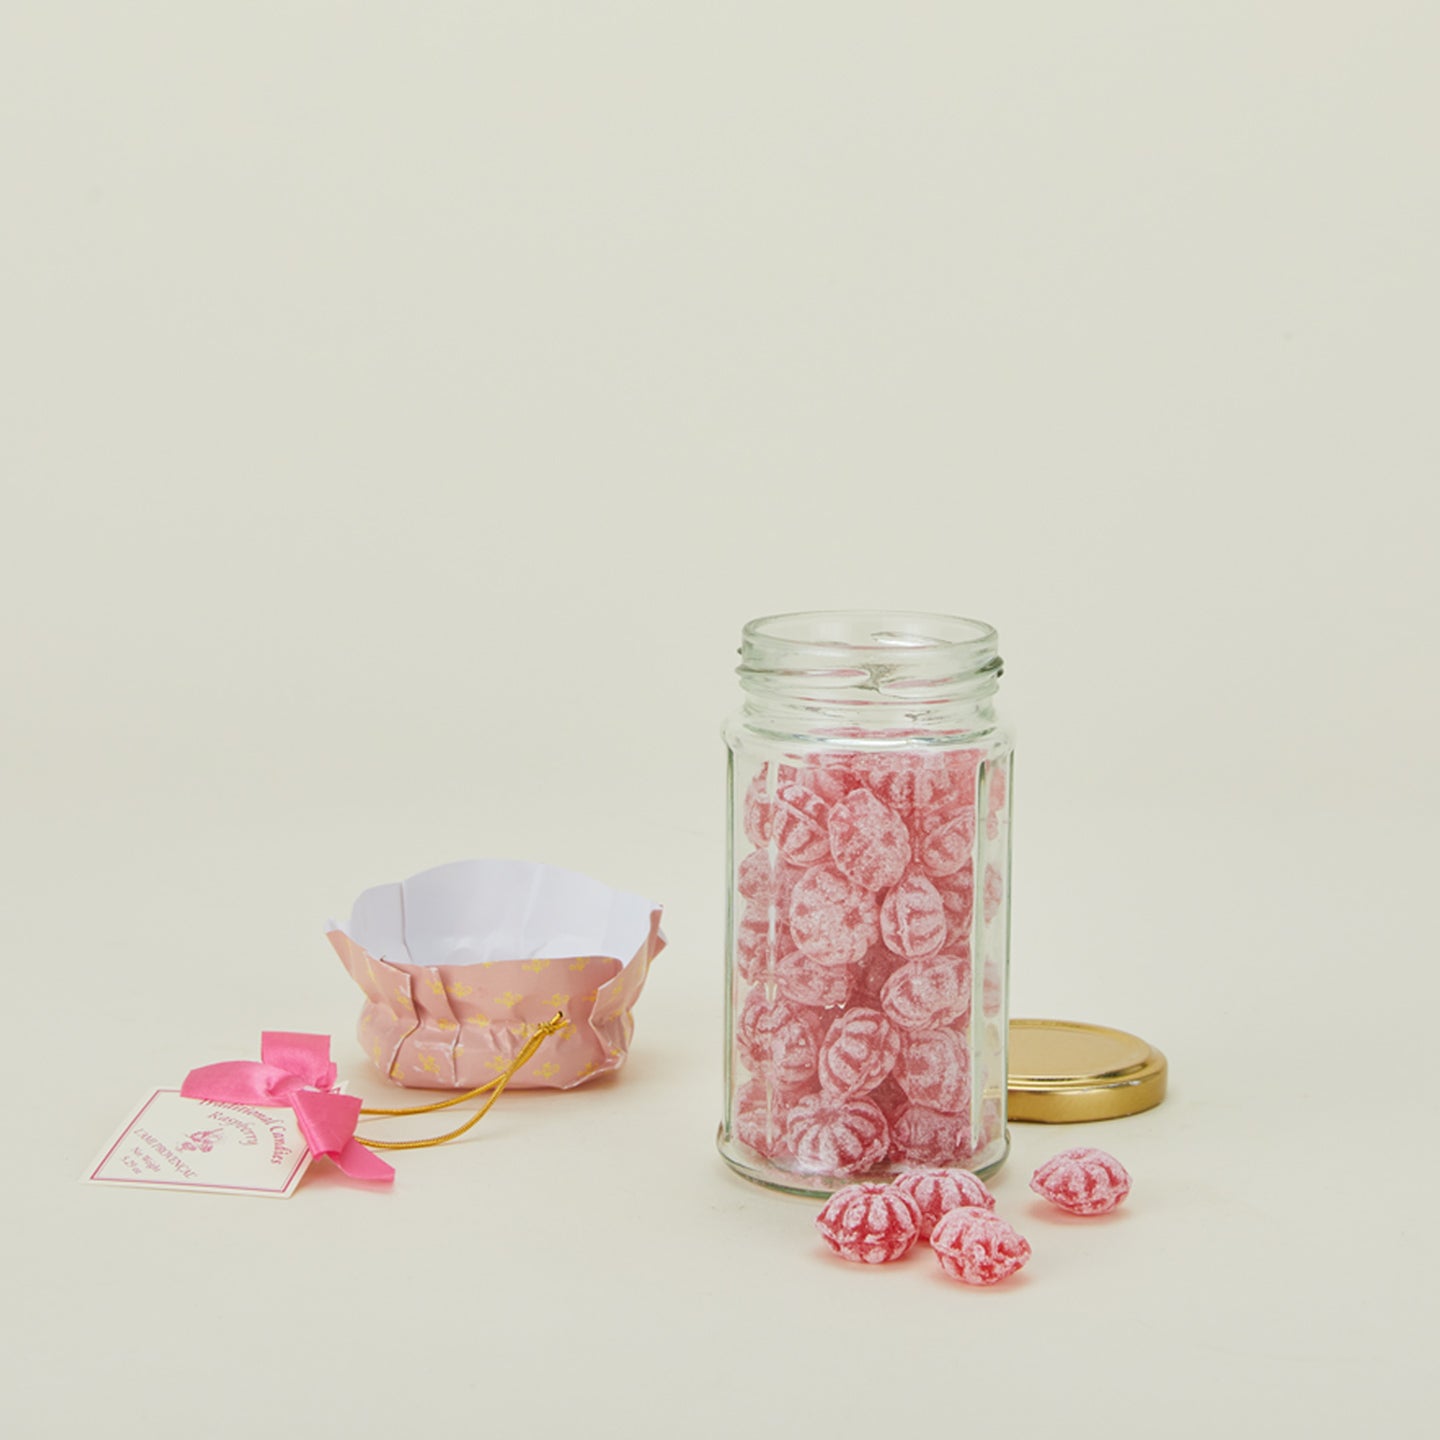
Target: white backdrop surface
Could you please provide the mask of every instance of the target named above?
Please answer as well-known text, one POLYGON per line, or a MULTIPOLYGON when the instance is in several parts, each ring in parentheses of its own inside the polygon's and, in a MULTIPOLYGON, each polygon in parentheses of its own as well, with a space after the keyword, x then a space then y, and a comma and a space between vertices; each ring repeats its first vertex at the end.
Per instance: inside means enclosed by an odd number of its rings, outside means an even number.
POLYGON ((1433 1114, 1437 440, 1439 11, 1419 3, 778 4, 55 4, 0 11, 0 630, 3 641, 3 868, 11 1151, 4 1178, 0 1398, 11 1435, 719 1435, 807 1430, 1107 1434, 1428 1433, 1436 1270, 1433 1114), (1020 1126, 996 1193, 1036 1251, 1022 1279, 987 1294, 947 1284, 925 1257, 873 1271, 826 1259, 806 1204, 747 1188, 719 1162, 723 751, 739 628, 753 614, 858 605, 976 614, 999 626, 1018 749, 1012 1009, 1131 1027, 1170 1055, 1173 1095, 1158 1112, 1077 1131, 1020 1126), (112 1192, 76 1180, 132 1100, 203 1062, 253 1055, 261 1028, 328 1031, 354 1090, 387 1095, 351 1037, 359 998, 320 933, 363 887, 465 855, 543 859, 665 901, 670 948, 655 963, 627 1070, 584 1091, 507 1097, 465 1145, 400 1157, 394 1193, 368 1194, 316 1169, 291 1201, 112 1192), (1130 1205, 1099 1224, 1043 1215, 1025 1179, 1053 1150, 1084 1141, 1115 1150, 1136 1177, 1130 1205))

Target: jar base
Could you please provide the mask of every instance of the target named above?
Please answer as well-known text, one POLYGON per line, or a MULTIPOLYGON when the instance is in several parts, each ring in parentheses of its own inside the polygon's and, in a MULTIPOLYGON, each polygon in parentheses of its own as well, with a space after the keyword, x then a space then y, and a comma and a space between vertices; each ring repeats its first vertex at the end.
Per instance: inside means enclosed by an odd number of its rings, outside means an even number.
MULTIPOLYGON (((728 1145, 723 1124, 718 1128, 716 1143, 721 1157, 734 1172, 749 1182, 777 1192, 802 1197, 823 1199, 846 1185, 861 1182, 887 1182, 907 1168, 922 1168, 890 1165, 865 1173, 839 1177, 798 1175, 773 1165, 741 1143, 731 1140, 728 1145)), ((966 1169, 986 1181, 1002 1167, 1011 1149, 1008 1126, 999 1139, 975 1158, 982 1162, 971 1166, 953 1166, 940 1168, 966 1169)))

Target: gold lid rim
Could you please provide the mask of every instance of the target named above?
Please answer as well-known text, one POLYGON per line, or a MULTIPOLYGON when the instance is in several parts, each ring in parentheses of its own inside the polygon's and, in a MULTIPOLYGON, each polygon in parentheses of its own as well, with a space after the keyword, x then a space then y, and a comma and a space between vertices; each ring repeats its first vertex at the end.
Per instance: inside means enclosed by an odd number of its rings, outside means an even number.
POLYGON ((1096 1067, 1082 1073, 1064 1073, 1057 1064, 1028 1065, 1026 1070, 1046 1073, 1020 1073, 1012 1069, 1008 1078, 1007 1117, 1013 1121, 1040 1123, 1082 1123, 1139 1114, 1160 1104, 1167 1091, 1168 1063, 1163 1053, 1137 1036, 1109 1027, 1069 1021, 1017 1019, 1010 1022, 1012 1046, 1018 1030, 1033 1062, 1037 1044, 1043 1052, 1047 1036, 1055 1036, 1061 1054, 1094 1054, 1096 1067))

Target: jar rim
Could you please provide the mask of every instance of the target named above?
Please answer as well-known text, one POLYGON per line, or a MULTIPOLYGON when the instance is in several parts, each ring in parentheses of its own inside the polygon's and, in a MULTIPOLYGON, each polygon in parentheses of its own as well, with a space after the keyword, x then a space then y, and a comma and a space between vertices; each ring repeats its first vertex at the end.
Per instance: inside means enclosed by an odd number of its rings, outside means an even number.
POLYGON ((984 621, 932 612, 869 609, 789 612, 755 618, 745 625, 742 634, 744 648, 753 655, 802 652, 855 659, 884 657, 893 661, 903 654, 919 659, 938 659, 943 656, 989 658, 998 646, 997 630, 984 621))

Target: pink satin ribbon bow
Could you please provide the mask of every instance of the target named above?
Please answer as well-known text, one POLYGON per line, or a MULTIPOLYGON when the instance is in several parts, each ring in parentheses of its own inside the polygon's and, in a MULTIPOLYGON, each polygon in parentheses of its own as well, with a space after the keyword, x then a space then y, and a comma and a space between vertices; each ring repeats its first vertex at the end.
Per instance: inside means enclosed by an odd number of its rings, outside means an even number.
POLYGON ((311 1155, 328 1157, 346 1174, 355 1179, 384 1182, 393 1180, 394 1168, 353 1138, 362 1103, 359 1097, 332 1093, 338 1071, 329 1057, 329 1036, 286 1032, 262 1032, 261 1061, 223 1062, 191 1070, 181 1087, 183 1096, 211 1101, 264 1106, 290 1105, 311 1155))

